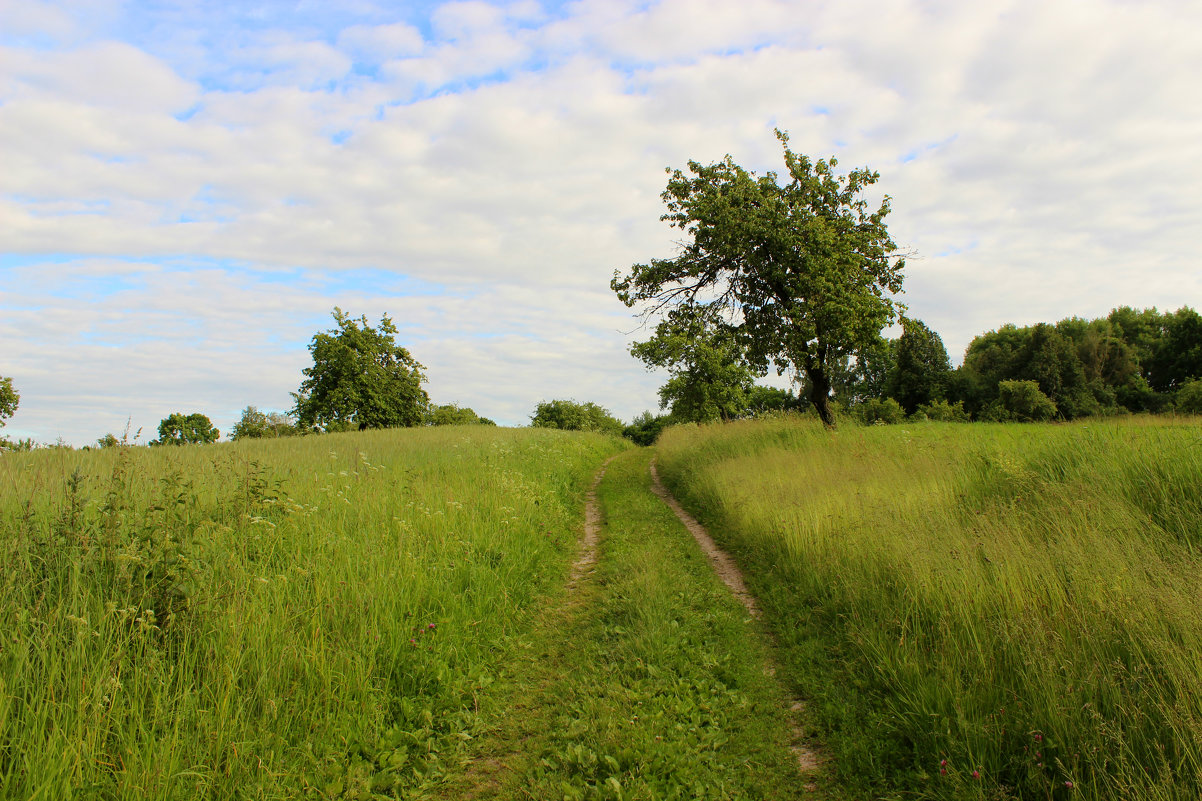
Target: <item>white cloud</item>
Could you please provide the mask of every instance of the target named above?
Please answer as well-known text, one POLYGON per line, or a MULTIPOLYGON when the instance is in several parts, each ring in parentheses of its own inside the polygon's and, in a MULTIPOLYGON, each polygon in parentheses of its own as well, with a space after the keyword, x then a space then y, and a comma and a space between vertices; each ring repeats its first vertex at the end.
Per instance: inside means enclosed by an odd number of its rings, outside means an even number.
POLYGON ((626 418, 655 405, 658 379, 625 353, 632 321, 606 288, 613 270, 672 253, 674 233, 659 221, 665 167, 726 155, 753 169, 781 169, 774 125, 790 131, 795 150, 881 171, 880 191, 894 196, 894 239, 919 253, 909 264, 906 300, 958 356, 972 336, 1002 324, 1105 314, 1113 305, 1202 305, 1202 278, 1191 257, 1202 223, 1202 123, 1192 109, 1202 58, 1200 10, 1192 4, 896 3, 689 2, 629 3, 594 0, 566 5, 553 19, 535 4, 448 3, 431 16, 428 42, 412 21, 381 17, 378 8, 338 30, 247 28, 225 52, 206 49, 207 33, 167 29, 163 38, 184 43, 179 58, 108 38, 57 50, 0 48, 1 253, 79 255, 77 260, 35 268, 0 267, 0 374, 16 377, 23 405, 6 432, 90 442, 131 415, 151 429, 164 414, 198 405, 225 429, 244 405, 284 408, 308 356, 303 347, 336 303, 354 314, 392 312, 418 359, 428 365, 435 400, 459 401, 503 422, 524 422, 536 401, 562 396, 600 402, 626 418), (415 280, 435 287, 415 295, 415 280))

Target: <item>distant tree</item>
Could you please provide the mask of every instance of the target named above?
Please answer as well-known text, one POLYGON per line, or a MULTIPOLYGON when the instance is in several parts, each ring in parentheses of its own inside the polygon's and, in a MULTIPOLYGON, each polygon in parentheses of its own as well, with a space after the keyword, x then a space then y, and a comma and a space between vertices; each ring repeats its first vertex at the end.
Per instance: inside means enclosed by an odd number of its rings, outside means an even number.
POLYGON ((775 412, 796 411, 804 411, 807 405, 796 395, 784 389, 759 385, 754 385, 747 391, 747 412, 753 415, 758 415, 775 412))
POLYGON ((0 427, 4 427, 6 423, 6 419, 11 417, 15 412, 19 404, 20 396, 13 387, 12 379, 7 377, 0 377, 0 427))
POLYGON ((238 440, 252 438, 273 438, 287 436, 294 436, 302 433, 293 418, 286 414, 278 412, 264 412, 253 406, 248 406, 243 411, 240 419, 234 426, 230 435, 232 440, 238 440))
POLYGON ((553 428, 567 430, 594 431, 620 435, 625 427, 604 408, 592 402, 580 403, 569 400, 554 400, 539 403, 531 419, 533 427, 553 428))
POLYGON ((494 421, 478 416, 476 412, 469 407, 461 407, 456 404, 447 404, 429 408, 426 418, 427 424, 435 426, 450 425, 496 425, 494 421))
POLYGON ((902 322, 903 332, 895 346, 895 364, 887 379, 886 393, 897 401, 907 414, 912 414, 922 405, 946 398, 948 380, 951 371, 950 360, 940 337, 920 320, 904 318, 902 322))
POLYGON ((668 415, 655 415, 649 410, 635 417, 631 424, 623 429, 623 436, 641 446, 652 446, 662 430, 672 423, 672 418, 668 415))
POLYGON ((870 400, 883 398, 887 394, 889 377, 895 372, 897 360, 897 340, 889 340, 879 335, 831 364, 831 380, 835 399, 846 406, 853 406, 870 400))
POLYGON ((161 421, 158 427, 159 439, 148 443, 153 446, 170 445, 203 444, 215 442, 221 435, 207 416, 197 413, 186 415, 179 413, 174 413, 161 421))
POLYGON ((414 426, 421 423, 430 399, 421 385, 425 380, 424 367, 404 348, 395 344, 395 335, 399 331, 387 315, 383 315, 377 327, 369 326, 366 316, 354 320, 337 307, 333 313, 337 328, 314 335, 309 347, 314 364, 303 371, 305 378, 295 396, 296 404, 293 411, 299 424, 305 429, 319 426, 326 430, 343 430, 354 427, 375 428, 414 426))
POLYGON ((96 447, 102 449, 120 447, 122 443, 120 439, 113 433, 107 433, 96 441, 96 447))
POLYGON ((885 226, 889 197, 873 212, 862 195, 880 176, 863 168, 842 176, 835 174, 836 159, 814 161, 789 149, 787 134, 777 130, 787 172, 783 186, 774 172, 758 178, 729 158, 706 167, 690 160, 687 173, 672 170, 663 198, 669 212, 662 217, 690 237, 677 257, 634 265, 626 277, 615 274, 610 286, 626 306, 641 306, 645 316, 677 308, 705 307, 708 316, 726 320, 746 347, 749 362, 761 372, 772 366, 804 378, 811 403, 826 426, 833 426, 831 369, 836 360, 873 340, 895 317, 898 307, 886 294, 901 291, 903 262, 885 226))
POLYGON ((720 419, 727 420, 742 414, 747 408, 748 393, 756 375, 748 364, 734 328, 707 314, 701 306, 683 306, 669 310, 666 318, 660 321, 652 339, 632 345, 629 352, 651 368, 667 368, 670 378, 659 391, 661 409, 670 409, 673 419, 680 422, 703 422, 720 419))
POLYGON ((1163 335, 1155 345, 1153 352, 1145 365, 1145 375, 1151 387, 1158 392, 1171 393, 1191 380, 1202 377, 1202 315, 1188 307, 1183 307, 1174 312, 1163 316, 1163 335))

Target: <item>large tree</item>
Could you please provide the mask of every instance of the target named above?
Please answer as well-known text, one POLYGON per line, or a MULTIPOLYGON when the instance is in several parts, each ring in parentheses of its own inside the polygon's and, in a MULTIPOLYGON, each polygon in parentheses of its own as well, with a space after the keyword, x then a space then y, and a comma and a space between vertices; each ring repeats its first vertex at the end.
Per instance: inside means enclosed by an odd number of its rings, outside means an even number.
POLYGON ((641 306, 643 315, 654 315, 674 308, 703 307, 707 315, 722 316, 738 334, 752 365, 763 371, 770 365, 804 378, 811 403, 827 426, 835 424, 830 405, 831 370, 836 361, 874 340, 895 318, 899 306, 888 296, 901 291, 903 263, 883 221, 890 210, 888 196, 871 212, 863 191, 879 179, 878 173, 859 168, 843 176, 835 174, 836 159, 814 161, 789 149, 787 134, 777 130, 787 170, 782 183, 774 171, 760 177, 734 163, 729 155, 721 162, 705 166, 690 160, 687 172, 673 169, 662 197, 669 211, 661 218, 690 237, 676 257, 633 266, 629 275, 615 274, 610 286, 628 307, 641 306))
POLYGON ((309 348, 315 364, 303 370, 305 377, 296 396, 295 417, 303 428, 320 427, 326 430, 412 426, 419 425, 430 402, 421 384, 425 381, 424 367, 394 341, 398 330, 388 315, 383 315, 378 326, 372 327, 364 316, 354 320, 336 306, 333 313, 337 328, 314 335, 309 348))

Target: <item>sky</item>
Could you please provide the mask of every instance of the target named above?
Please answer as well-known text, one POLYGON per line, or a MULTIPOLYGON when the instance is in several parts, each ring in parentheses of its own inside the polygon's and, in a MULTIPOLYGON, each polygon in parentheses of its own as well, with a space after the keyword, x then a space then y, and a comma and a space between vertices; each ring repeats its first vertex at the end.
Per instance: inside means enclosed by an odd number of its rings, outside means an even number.
POLYGON ((664 378, 628 355, 629 343, 649 334, 608 288, 614 272, 677 252, 679 233, 660 220, 666 168, 732 159, 759 174, 784 168, 773 128, 788 131, 794 151, 880 172, 874 192, 891 196, 890 234, 909 254, 902 303, 941 336, 957 364, 972 337, 1000 326, 1106 315, 1114 307, 1202 308, 1202 5, 1193 0, 979 0, 609 0, 469 2, 0 0, 0 369, 22 396, 2 435, 82 446, 129 426, 147 441, 167 414, 202 412, 227 433, 245 406, 287 411, 302 379, 313 334, 332 328, 334 307, 374 323, 387 313, 401 330, 397 339, 426 369, 432 401, 466 405, 504 425, 526 425, 539 401, 561 398, 597 402, 625 421, 656 406, 664 378))

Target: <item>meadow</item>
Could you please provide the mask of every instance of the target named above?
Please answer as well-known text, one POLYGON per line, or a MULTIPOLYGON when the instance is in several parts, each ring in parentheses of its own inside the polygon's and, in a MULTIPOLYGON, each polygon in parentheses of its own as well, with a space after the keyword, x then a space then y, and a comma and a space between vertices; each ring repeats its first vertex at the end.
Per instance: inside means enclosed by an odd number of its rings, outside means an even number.
POLYGON ((444 427, 183 447, 121 447, 88 452, 55 449, 3 455, 0 464, 0 797, 30 799, 105 798, 171 799, 421 797, 457 768, 481 725, 480 706, 545 594, 563 587, 579 534, 585 492, 602 458, 628 447, 616 438, 543 429, 444 427))
POLYGON ((657 443, 663 479, 740 561, 771 625, 791 688, 807 700, 837 775, 852 797, 954 799, 1195 799, 1202 796, 1202 428, 1191 418, 1135 419, 1052 425, 941 424, 824 428, 800 417, 668 429, 657 443))

